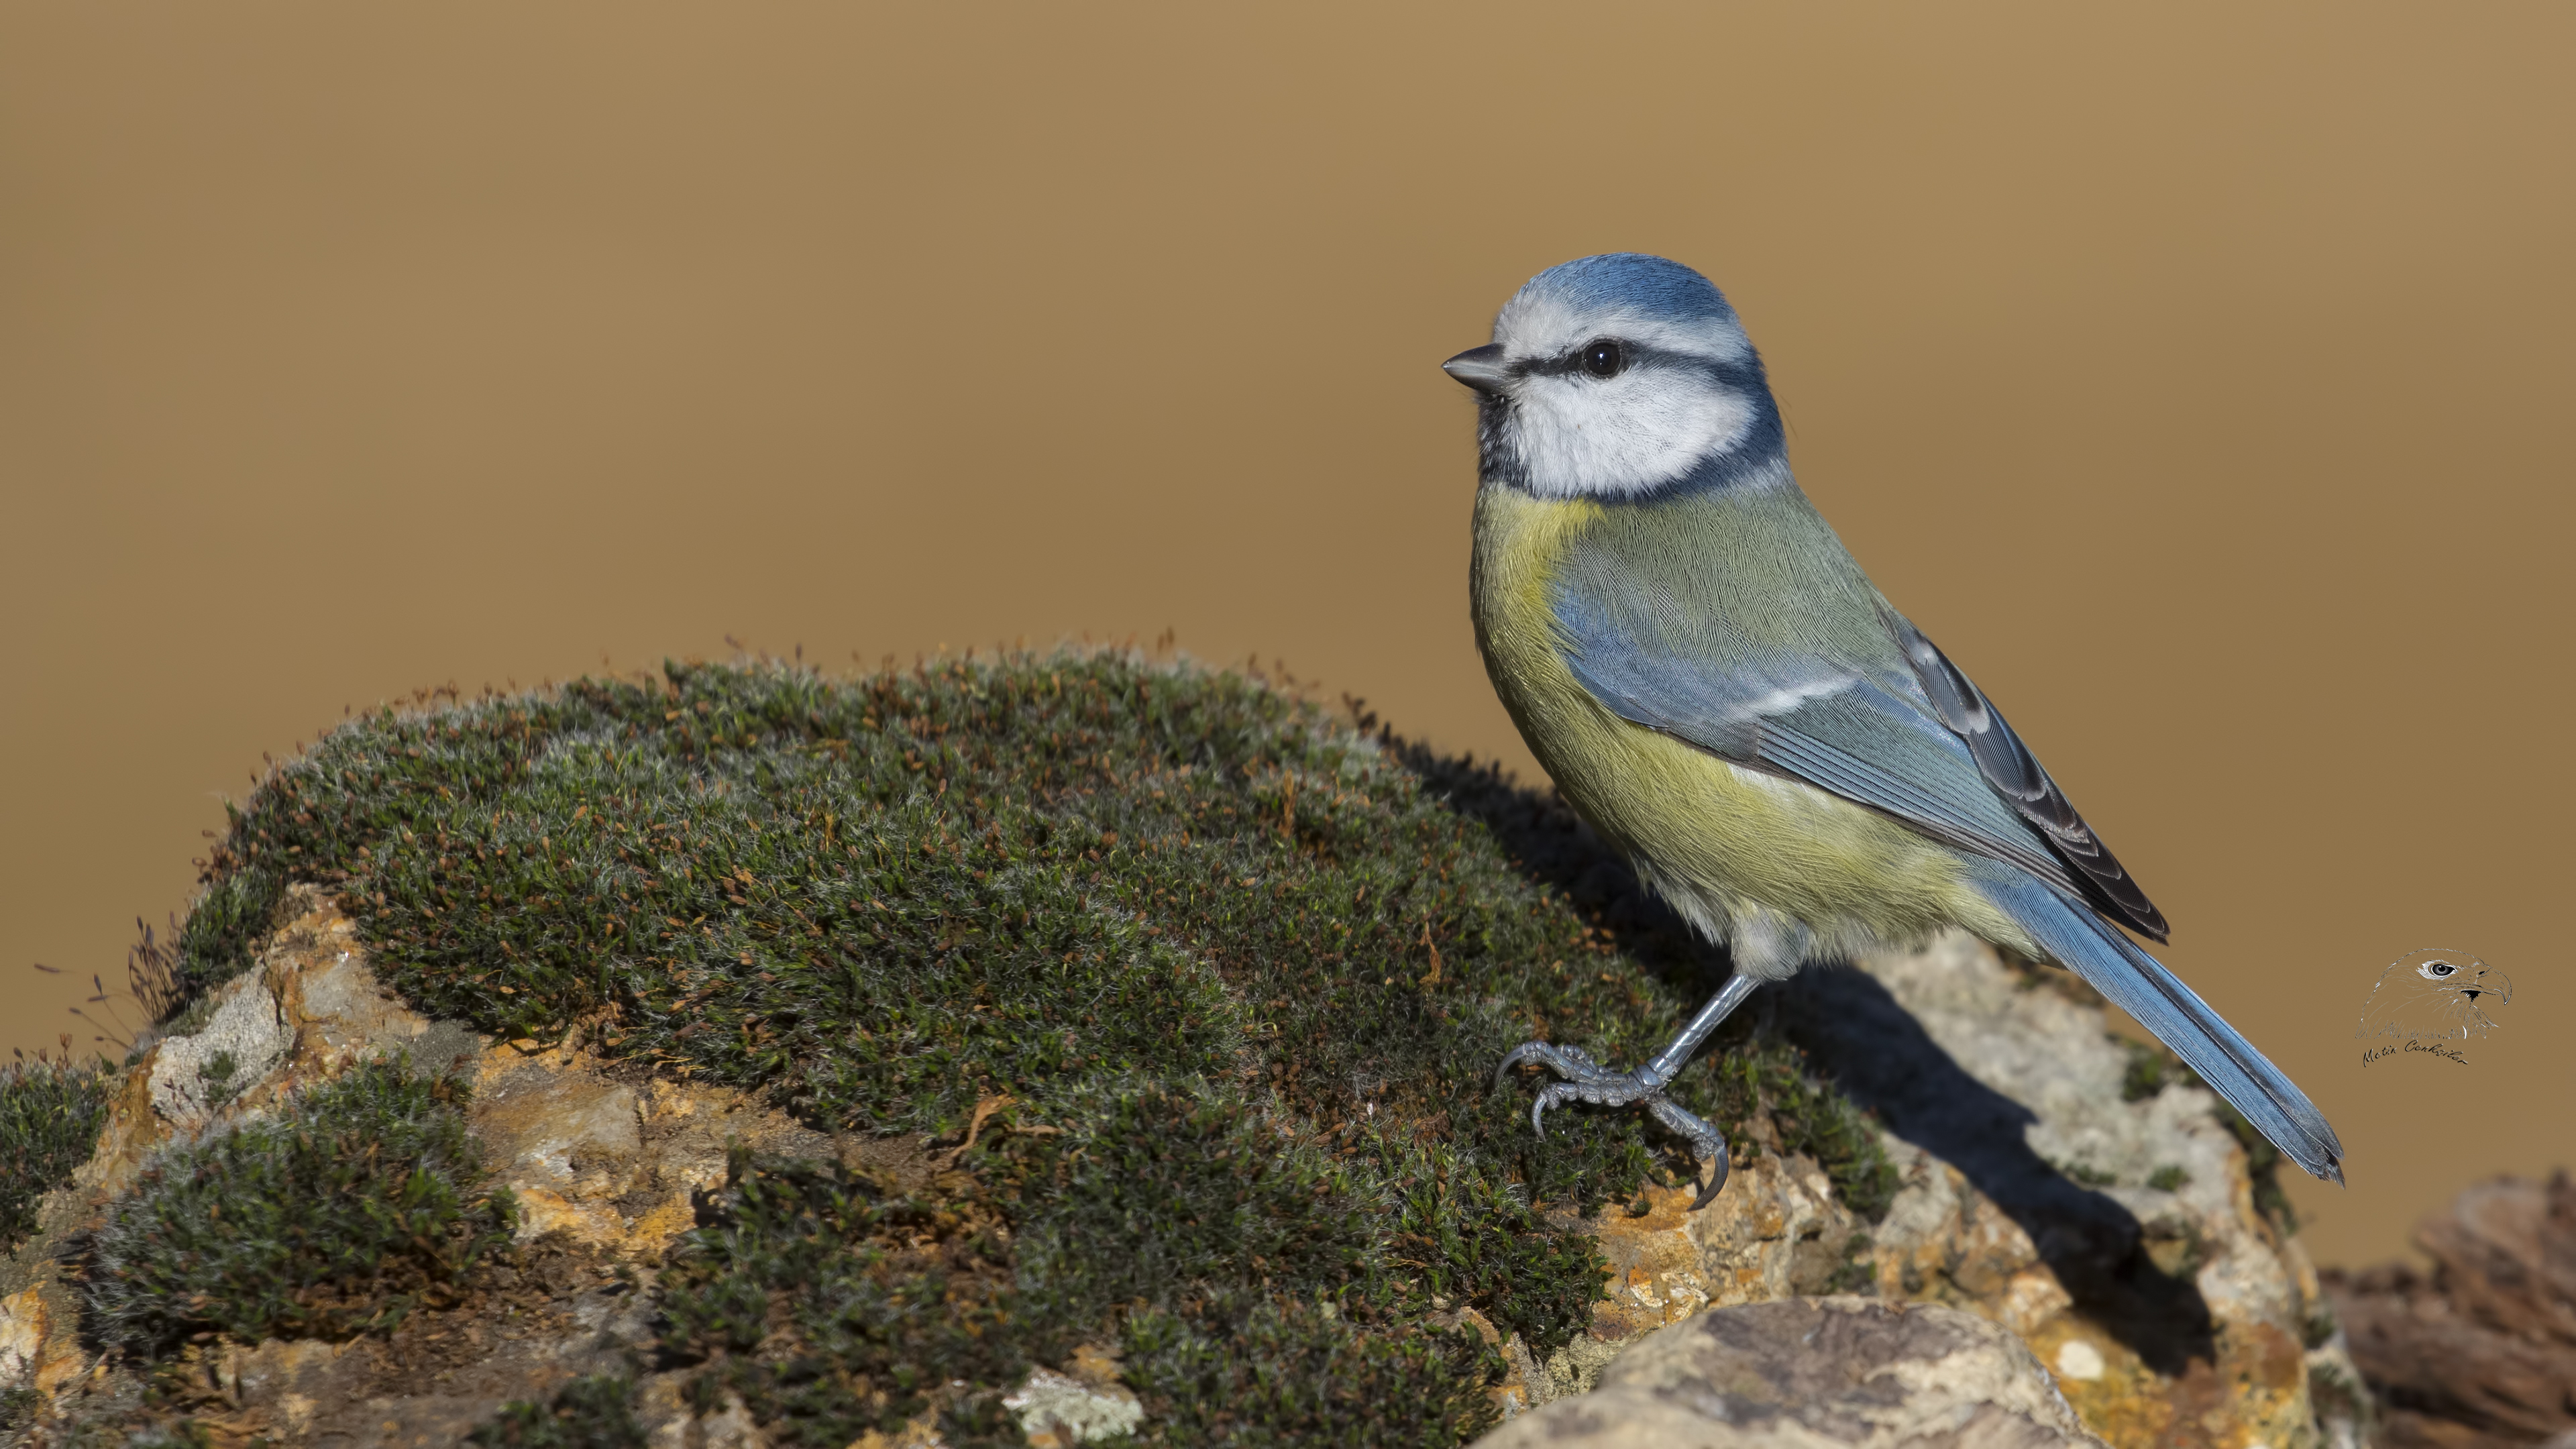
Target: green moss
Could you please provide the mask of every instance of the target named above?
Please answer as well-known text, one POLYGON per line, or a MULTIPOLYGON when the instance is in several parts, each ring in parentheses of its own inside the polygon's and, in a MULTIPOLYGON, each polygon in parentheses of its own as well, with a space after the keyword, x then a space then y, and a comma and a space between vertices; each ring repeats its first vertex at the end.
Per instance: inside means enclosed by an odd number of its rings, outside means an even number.
POLYGON ((1210 1299, 1184 1314, 1149 1309, 1129 1316, 1122 1335, 1126 1378, 1147 1404, 1149 1430, 1163 1442, 1233 1445, 1451 1445, 1471 1440, 1491 1424, 1495 1413, 1476 1389, 1502 1372, 1501 1357, 1468 1328, 1396 1333, 1362 1331, 1302 1300, 1239 1296, 1210 1299))
POLYGON ((109 1079, 101 1064, 60 1062, 40 1059, 0 1066, 0 1255, 12 1251, 37 1228, 36 1211, 43 1194, 68 1183, 78 1167, 89 1159, 106 1118, 109 1079))
POLYGON ((872 1181, 832 1164, 750 1162, 737 1154, 715 1223, 690 1235, 664 1281, 665 1342, 674 1355, 711 1362, 694 1387, 701 1408, 712 1408, 730 1388, 788 1443, 844 1445, 871 1428, 890 1431, 939 1405, 951 1380, 968 1379, 989 1398, 1024 1372, 1033 1339, 1049 1350, 1052 1322, 1028 1323, 1014 1308, 1008 1250, 991 1214, 882 1193, 872 1181))
POLYGON ((1826 1294, 1865 1294, 1875 1296, 1877 1277, 1873 1254, 1874 1240, 1868 1232, 1856 1231, 1847 1236, 1841 1249, 1841 1261, 1823 1287, 1826 1294))
POLYGON ((642 1449, 650 1442, 635 1412, 636 1387, 632 1377, 618 1373, 578 1377, 561 1388, 545 1406, 523 1400, 508 1403, 492 1420, 467 1436, 467 1442, 490 1449, 642 1449))
POLYGON ((2188 1171, 2180 1166, 2169 1164, 2157 1168, 2148 1179, 2148 1186, 2161 1191, 2175 1191, 2186 1185, 2192 1180, 2188 1171))
MULTIPOLYGON (((2170 1084, 2212 1091, 2216 1114, 2246 1152, 2253 1205, 2284 1234, 2295 1234, 2299 1226, 2296 1212, 2278 1178, 2286 1157, 2252 1123, 2165 1048, 2114 1035, 2129 1054, 2123 1082, 2123 1100, 2132 1103, 2152 1098, 2170 1084)), ((2189 1180, 2185 1174, 2174 1185, 2189 1180)))
POLYGON ((2159 1047, 2114 1034, 2111 1039, 2124 1048, 2127 1057, 2122 1084, 2122 1101, 2133 1104, 2151 1099, 2160 1094, 2168 1083, 2188 1074, 2186 1069, 2159 1047))
POLYGON ((280 1114, 163 1154, 147 1165, 136 1185, 110 1205, 83 1271, 90 1330, 101 1340, 153 1355, 218 1332, 248 1341, 273 1336, 340 1337, 391 1326, 416 1304, 452 1302, 468 1269, 508 1240, 515 1212, 506 1190, 485 1190, 476 1147, 465 1133, 460 1083, 413 1077, 403 1061, 378 1061, 309 1091, 280 1114))
MULTIPOLYGON (((2295 1234, 2300 1226, 2297 1214, 2280 1182, 2280 1171, 2287 1160, 2279 1149, 2230 1104, 2220 1097, 2216 1103, 2218 1117, 2245 1150, 2253 1206, 2285 1236, 2295 1234)), ((2195 1075, 2193 1084, 2200 1085, 2195 1075)))
POLYGON ((215 1053, 198 1071, 202 1088, 201 1099, 208 1112, 218 1110, 238 1094, 244 1084, 237 1080, 239 1073, 239 1064, 233 1052, 226 1050, 215 1053))
POLYGON ((2105 1187, 2118 1185, 2118 1174, 2077 1161, 2050 1159, 2050 1166, 2070 1181, 2085 1187, 2105 1187))
MULTIPOLYGON (((1212 1383, 1259 1369, 1254 1323, 1280 1344, 1277 1374, 1354 1353, 1353 1373, 1472 1372, 1385 1327, 1460 1300, 1547 1352, 1584 1326, 1603 1272, 1587 1236, 1552 1224, 1692 1168, 1640 1113, 1562 1112, 1542 1142, 1526 1126, 1527 1088, 1492 1090, 1493 1062, 1534 1034, 1631 1061, 1653 1051, 1710 987, 1708 965, 1554 806, 1483 771, 1341 725, 1254 679, 1101 655, 961 663, 843 683, 785 667, 671 666, 652 683, 583 681, 550 693, 355 720, 276 773, 239 811, 181 941, 195 981, 238 971, 290 879, 326 884, 358 918, 384 976, 422 1009, 513 1036, 576 1033, 609 1054, 752 1090, 830 1132, 959 1135, 979 1101, 1010 1095, 1001 1142, 969 1159, 976 1185, 913 1202, 816 1169, 748 1170, 735 1184, 733 1246, 701 1242, 676 1333, 765 1415, 812 1426, 883 1422, 911 1377, 999 1392, 1019 1365, 1169 1319, 1169 1343, 1240 1355, 1212 1383), (938 1275, 948 1314, 994 1313, 1012 1327, 986 1339, 907 1338, 933 1269, 851 1246, 886 1241, 880 1215, 946 1213, 987 1234, 938 1275), (788 1353, 748 1318, 755 1296, 834 1348, 788 1353), (831 1262, 839 1299, 777 1265, 831 1262)), ((1692 1069, 1671 1090, 1681 1103, 1736 1129, 1767 1113, 1791 1149, 1815 1152, 1856 1208, 1876 1216, 1895 1183, 1866 1121, 1783 1046, 1734 1025, 1715 1070, 1692 1069)))
POLYGON ((735 1159, 711 1224, 690 1235, 665 1278, 666 1354, 707 1363, 692 1392, 703 1408, 734 1392, 787 1444, 837 1445, 932 1414, 951 1445, 1018 1442, 999 1397, 1036 1363, 1065 1361, 1079 1343, 1117 1348, 1162 1443, 1460 1443, 1489 1418, 1480 1390, 1502 1363, 1476 1336, 1419 1329, 1398 1319, 1412 1305, 1397 1274, 1410 1265, 1372 1240, 1365 1220, 1377 1208, 1365 1179, 1313 1150, 1264 1153, 1261 1115, 1230 1094, 1178 1097, 1148 1091, 1105 1104, 1094 1129, 1077 1136, 1003 1136, 977 1160, 987 1189, 923 1199, 896 1195, 840 1165, 735 1159), (1316 1296, 1277 1292, 1290 1281, 1316 1296))
POLYGON ((1742 1040, 1714 1061, 1720 1096, 1711 1120, 1735 1142, 1743 1142, 1750 1119, 1767 1112, 1784 1151, 1808 1154, 1821 1164, 1848 1207, 1872 1223, 1882 1220, 1901 1186, 1901 1176, 1879 1145, 1875 1121, 1829 1085, 1807 1075, 1801 1055, 1786 1043, 1758 1039, 1742 1040))
MULTIPOLYGON (((284 870, 264 860, 246 860, 227 854, 220 845, 209 866, 208 881, 177 937, 177 990, 192 1001, 251 966, 250 952, 254 943, 273 928, 286 883, 284 870)), ((244 824, 241 810, 228 805, 228 839, 238 837, 244 824)))

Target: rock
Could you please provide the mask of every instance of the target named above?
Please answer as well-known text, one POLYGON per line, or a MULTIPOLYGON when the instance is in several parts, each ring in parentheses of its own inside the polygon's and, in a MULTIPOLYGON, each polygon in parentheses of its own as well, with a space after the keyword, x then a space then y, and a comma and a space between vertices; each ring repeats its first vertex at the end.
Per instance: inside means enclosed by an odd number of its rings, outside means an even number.
POLYGON ((1877 1112, 1904 1185, 1880 1223, 1865 1223, 1838 1200, 1819 1164, 1764 1143, 1739 1144, 1734 1175, 1716 1203, 1692 1214, 1687 1189, 1648 1189, 1639 1214, 1615 1204, 1590 1221, 1612 1273, 1589 1333, 1542 1361, 1516 1342, 1506 1348, 1535 1406, 1590 1389, 1624 1344, 1703 1309, 1770 1302, 1841 1287, 1873 1289, 1885 1301, 1940 1303, 2009 1328, 2049 1370, 2086 1427, 2114 1445, 2304 1443, 2330 1431, 2309 1385, 2343 1371, 2339 1351, 2305 1341, 2318 1306, 2315 1276, 2297 1247, 2257 1208, 2246 1155, 2208 1090, 2175 1085, 2127 1092, 2134 1049, 2111 1035, 2101 999, 2066 972, 2008 964, 1980 942, 1953 934, 1919 953, 1871 959, 1850 970, 1807 972, 1764 1004, 1857 1102, 1877 1112))
MULTIPOLYGON (((1613 1273, 1584 1333, 1543 1355, 1468 1309, 1442 1310, 1497 1342, 1511 1371, 1492 1393, 1501 1413, 1563 1420, 1638 1339, 1721 1311, 1856 1290, 1963 1311, 2018 1335, 2088 1428, 2116 1445, 2353 1442, 2358 1412, 2319 1417, 2337 1390, 2358 1407, 2358 1379, 2333 1343, 2306 1341, 2319 1290, 2301 1254, 2258 1212, 2244 1154, 2206 1091, 2178 1086, 2124 1100, 2130 1050, 2107 1036, 2101 1003, 2068 977, 2014 967, 1961 937, 1921 953, 1803 977, 1762 1005, 1880 1119, 1903 1186, 1880 1222, 1866 1222, 1838 1197, 1824 1167, 1755 1131, 1718 1202, 1694 1214, 1687 1189, 1651 1189, 1586 1221, 1613 1273)), ((299 885, 253 971, 217 990, 201 1031, 157 1042, 117 1088, 97 1155, 41 1208, 39 1237, 0 1270, 0 1387, 35 1387, 47 1416, 137 1399, 141 1381, 80 1342, 78 1301, 55 1253, 162 1146, 273 1110, 299 1088, 384 1051, 472 1077, 472 1130, 523 1207, 522 1254, 563 1269, 563 1281, 504 1285, 520 1308, 510 1334, 471 1338, 469 1316, 424 1315, 397 1357, 432 1367, 402 1371, 379 1345, 333 1350, 271 1344, 231 1365, 225 1425, 285 1441, 447 1434, 515 1399, 543 1399, 573 1375, 617 1370, 651 1336, 644 1312, 655 1267, 725 1175, 728 1143, 797 1158, 839 1155, 904 1192, 938 1185, 953 1164, 913 1140, 822 1137, 741 1093, 598 1061, 566 1046, 491 1041, 411 1011, 377 984, 354 926, 323 893, 299 885), (222 1050, 234 1070, 207 1075, 222 1050)), ((1109 1370, 1077 1360, 1033 1375, 1015 1396, 1027 1433, 1065 1445, 1111 1432, 1137 1404, 1109 1370)), ((656 1443, 695 1444, 751 1433, 747 1419, 693 1419, 672 1372, 643 1374, 641 1413, 656 1443)), ((2461 1252, 2491 1303, 2535 1260, 2461 1252)), ((1606 1394, 1579 1409, 1596 1417, 1613 1407, 1606 1394)))
POLYGON ((262 944, 258 967, 213 990, 200 1028, 153 1041, 115 1089, 98 1146, 69 1187, 48 1195, 39 1212, 40 1231, 0 1268, 0 1292, 10 1293, 18 1321, 39 1324, 33 1384, 40 1394, 39 1412, 50 1412, 66 1394, 112 1398, 123 1390, 107 1381, 108 1364, 79 1337, 80 1303, 57 1255, 66 1238, 91 1224, 106 1203, 130 1184, 151 1154, 194 1135, 263 1114, 300 1083, 326 1075, 362 1055, 409 1048, 429 1034, 433 1025, 374 987, 352 924, 314 888, 299 885, 290 894, 289 921, 262 944), (305 982, 329 978, 313 998, 334 1015, 316 1016, 307 1006, 305 982), (227 1054, 230 1069, 210 1071, 227 1054))
POLYGON ((2325 1284, 2361 1375, 2379 1402, 2384 1423, 2381 1442, 2399 1448, 2477 1449, 2527 1445, 2554 1436, 2576 1435, 2576 1182, 2563 1169, 2546 1183, 2506 1177, 2474 1186, 2417 1226, 2412 1239, 2435 1264, 2429 1275, 2400 1264, 2326 1277, 2325 1284))
POLYGON ((154 1109, 166 1122, 183 1129, 202 1125, 216 1107, 244 1088, 264 1081, 294 1041, 275 1001, 256 974, 247 974, 214 993, 213 1014, 195 1034, 164 1039, 155 1055, 148 1083, 154 1109))
POLYGON ((1610 1360, 1596 1389, 1520 1417, 1479 1441, 1483 1449, 1579 1446, 1591 1449, 1826 1449, 1830 1446, 2007 1446, 2011 1449, 2096 1445, 2029 1350, 2011 1333, 1977 1314, 1936 1306, 1906 1307, 1842 1295, 1714 1309, 1650 1333, 1610 1360))
POLYGON ((37 1375, 48 1334, 50 1311, 40 1290, 30 1289, 0 1300, 0 1391, 38 1388, 37 1375))
POLYGON ((784 1156, 831 1157, 836 1151, 832 1140, 761 1108, 739 1091, 653 1079, 638 1087, 612 1080, 585 1053, 560 1047, 529 1050, 505 1043, 486 1050, 476 1061, 476 1090, 469 1117, 496 1173, 521 1200, 523 1241, 554 1232, 645 1262, 655 1262, 679 1235, 694 1226, 694 1194, 724 1182, 729 1142, 784 1156))
POLYGON ((1113 1384, 1093 1383, 1041 1368, 1033 1371, 1020 1387, 1002 1399, 1002 1404, 1016 1415, 1024 1433, 1034 1449, 1061 1449, 1090 1440, 1132 1433, 1142 1425, 1145 1410, 1134 1394, 1113 1384))
MULTIPOLYGON (((629 1086, 577 1051, 493 1041, 412 1011, 378 984, 353 924, 324 893, 300 885, 291 889, 287 922, 262 945, 257 968, 216 989, 202 1029, 155 1042, 118 1089, 98 1150, 70 1187, 46 1199, 37 1236, 0 1268, 0 1389, 34 1388, 38 1423, 125 1413, 140 1396, 135 1375, 80 1340, 80 1303, 58 1257, 64 1239, 94 1218, 156 1150, 269 1113, 302 1087, 380 1053, 407 1052, 422 1071, 461 1070, 476 1084, 468 1118, 495 1175, 516 1193, 524 1211, 518 1266, 495 1275, 479 1308, 412 1315, 390 1337, 343 1344, 282 1340, 226 1349, 198 1366, 223 1394, 193 1417, 221 1442, 452 1444, 511 1400, 542 1400, 577 1375, 628 1371, 654 1340, 651 1283, 664 1251, 694 1223, 694 1194, 724 1181, 728 1144, 806 1157, 834 1155, 836 1144, 733 1090, 656 1079, 629 1086), (235 1067, 213 1091, 206 1069, 224 1051, 235 1067)), ((656 1444, 750 1446, 764 1441, 739 1403, 697 1420, 678 1391, 679 1371, 644 1376, 641 1415, 656 1444)), ((902 1148, 873 1142, 853 1152, 900 1158, 902 1148)))

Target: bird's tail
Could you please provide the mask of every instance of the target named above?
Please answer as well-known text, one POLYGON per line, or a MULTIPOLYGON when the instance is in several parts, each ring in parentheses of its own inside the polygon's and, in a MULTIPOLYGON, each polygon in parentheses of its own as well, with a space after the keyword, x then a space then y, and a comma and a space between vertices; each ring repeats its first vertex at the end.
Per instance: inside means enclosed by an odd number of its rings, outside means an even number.
POLYGON ((2313 1176, 2342 1184, 2341 1145, 2334 1131, 2306 1095, 2192 990, 2145 951, 2083 905, 2069 901, 2043 883, 2017 871, 1996 873, 1985 882, 1990 896, 2062 962, 2151 1031, 2293 1161, 2313 1176))

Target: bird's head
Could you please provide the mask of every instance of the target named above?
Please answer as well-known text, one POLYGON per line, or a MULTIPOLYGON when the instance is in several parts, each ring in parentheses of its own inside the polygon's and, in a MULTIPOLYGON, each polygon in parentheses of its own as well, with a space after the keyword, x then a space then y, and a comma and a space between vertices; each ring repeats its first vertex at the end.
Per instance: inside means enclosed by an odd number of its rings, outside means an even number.
POLYGON ((1759 359, 1733 309, 1714 285, 1688 267, 1655 256, 1621 253, 1585 257, 1548 269, 1529 280, 1498 313, 1492 343, 1449 358, 1443 369, 1480 395, 1483 473, 1543 497, 1637 498, 1682 486, 1754 483, 1775 475, 1784 479, 1780 420, 1759 359))

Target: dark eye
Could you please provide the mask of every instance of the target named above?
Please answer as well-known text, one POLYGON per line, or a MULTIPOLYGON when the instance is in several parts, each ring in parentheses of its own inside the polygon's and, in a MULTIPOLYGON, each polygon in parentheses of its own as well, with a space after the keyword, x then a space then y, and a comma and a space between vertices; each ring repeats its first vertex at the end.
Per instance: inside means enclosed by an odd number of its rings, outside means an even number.
POLYGON ((1584 370, 1594 376, 1605 379, 1618 375, 1627 366, 1627 357, 1622 343, 1612 339, 1601 339, 1587 344, 1581 352, 1580 363, 1584 370))
POLYGON ((2425 963, 2422 969, 2424 975, 2436 978, 2447 977, 2459 969, 2450 963, 2437 960, 2425 963))

